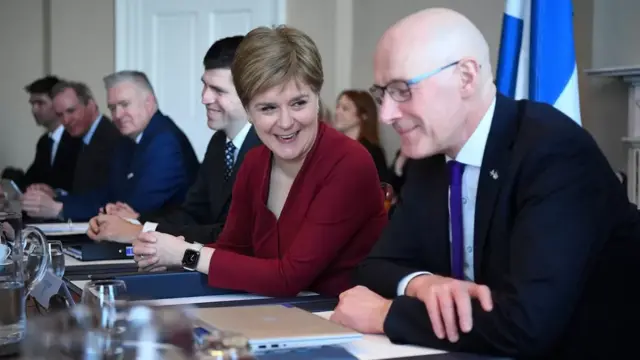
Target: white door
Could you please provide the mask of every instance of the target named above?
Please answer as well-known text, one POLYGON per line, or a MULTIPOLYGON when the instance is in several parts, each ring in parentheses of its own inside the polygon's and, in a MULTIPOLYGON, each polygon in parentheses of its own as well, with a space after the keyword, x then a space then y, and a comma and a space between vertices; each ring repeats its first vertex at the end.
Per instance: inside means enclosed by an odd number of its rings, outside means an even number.
POLYGON ((150 79, 158 98, 160 110, 171 117, 183 130, 190 140, 200 160, 202 160, 212 133, 206 125, 206 112, 200 100, 202 86, 200 80, 203 70, 202 60, 209 47, 218 39, 236 35, 244 35, 253 28, 260 26, 269 26, 285 23, 285 0, 116 0, 116 70, 137 70, 144 71, 150 79))

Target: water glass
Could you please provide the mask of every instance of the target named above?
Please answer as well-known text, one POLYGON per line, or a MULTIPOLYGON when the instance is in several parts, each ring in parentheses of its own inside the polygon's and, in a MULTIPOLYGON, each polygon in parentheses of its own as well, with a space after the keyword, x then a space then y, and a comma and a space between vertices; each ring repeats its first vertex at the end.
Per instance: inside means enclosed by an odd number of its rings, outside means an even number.
POLYGON ((197 360, 251 360, 255 358, 251 352, 248 339, 244 336, 237 333, 220 330, 207 331, 206 335, 202 334, 196 335, 197 360))
POLYGON ((395 194, 392 186, 386 182, 382 182, 381 185, 381 189, 383 193, 384 199, 384 206, 386 211, 389 211, 394 202, 395 194))
POLYGON ((49 265, 49 269, 56 277, 63 278, 65 271, 65 261, 62 242, 60 241, 48 241, 49 253, 50 258, 49 265))
POLYGON ((19 344, 24 335, 26 320, 26 297, 43 278, 48 267, 48 249, 45 236, 39 229, 23 226, 19 205, 15 202, 0 200, 0 352, 0 356, 14 354, 19 348, 19 344))
POLYGON ((107 360, 115 359, 122 360, 182 360, 195 359, 196 355, 193 331, 194 322, 193 311, 187 307, 157 307, 141 304, 118 301, 110 311, 106 312, 102 308, 81 304, 67 310, 36 318, 29 321, 27 333, 22 349, 23 358, 35 360, 71 360, 75 359, 82 360, 94 359, 107 360), (105 321, 116 326, 104 328, 105 316, 110 317, 105 321))
POLYGON ((95 280, 89 282, 84 286, 81 298, 81 302, 84 304, 100 307, 111 306, 118 300, 122 299, 126 292, 126 285, 124 281, 120 280, 95 280))

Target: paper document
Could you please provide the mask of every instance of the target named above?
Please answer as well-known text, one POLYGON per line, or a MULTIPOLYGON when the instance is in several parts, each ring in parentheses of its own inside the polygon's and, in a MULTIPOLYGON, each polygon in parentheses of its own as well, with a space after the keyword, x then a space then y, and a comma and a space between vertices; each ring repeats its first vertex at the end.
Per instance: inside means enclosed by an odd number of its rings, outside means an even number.
POLYGON ((67 222, 65 223, 53 223, 31 224, 29 225, 39 229, 47 235, 61 236, 64 235, 72 235, 85 234, 89 227, 89 222, 81 223, 77 223, 67 222))

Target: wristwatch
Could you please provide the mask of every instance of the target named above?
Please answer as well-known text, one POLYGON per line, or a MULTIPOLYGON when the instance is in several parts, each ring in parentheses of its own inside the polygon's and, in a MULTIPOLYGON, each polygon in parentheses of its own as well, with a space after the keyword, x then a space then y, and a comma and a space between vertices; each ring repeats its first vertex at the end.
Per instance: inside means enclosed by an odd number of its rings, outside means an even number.
POLYGON ((185 251, 182 261, 182 267, 186 270, 191 271, 195 271, 200 257, 200 252, 203 246, 202 244, 193 244, 193 246, 185 251))

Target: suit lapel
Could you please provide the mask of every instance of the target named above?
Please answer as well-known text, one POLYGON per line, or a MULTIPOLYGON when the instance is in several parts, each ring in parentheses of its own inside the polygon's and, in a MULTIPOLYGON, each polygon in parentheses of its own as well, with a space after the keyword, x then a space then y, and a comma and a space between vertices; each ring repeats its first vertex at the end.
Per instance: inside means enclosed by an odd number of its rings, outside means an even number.
POLYGON ((218 219, 221 210, 226 202, 226 198, 223 196, 223 192, 225 185, 224 177, 225 167, 225 154, 226 134, 220 130, 214 136, 213 143, 209 151, 212 158, 212 168, 205 171, 212 175, 208 177, 210 184, 211 193, 210 197, 211 205, 211 214, 214 219, 218 219))
POLYGON ((427 160, 422 171, 425 174, 420 178, 425 182, 419 186, 421 190, 425 195, 423 197, 419 197, 425 205, 418 207, 427 210, 419 215, 421 216, 420 222, 424 224, 421 233, 426 238, 424 243, 429 245, 425 248, 426 256, 430 259, 429 263, 437 265, 430 271, 443 276, 450 276, 451 272, 450 255, 449 226, 448 197, 449 178, 446 165, 445 158, 443 155, 437 155, 427 160))
POLYGON ((221 168, 220 176, 215 177, 221 182, 220 190, 218 198, 220 202, 216 212, 213 213, 217 218, 225 203, 227 203, 232 194, 233 185, 235 181, 236 176, 246 154, 249 150, 260 143, 260 141, 256 134, 253 126, 251 126, 239 151, 238 156, 234 164, 233 170, 229 179, 225 183, 223 176, 225 168, 224 155, 224 146, 226 142, 226 135, 222 147, 220 160, 221 168))
POLYGON ((478 182, 475 216, 474 243, 474 266, 475 280, 479 281, 483 274, 481 264, 483 258, 484 248, 496 206, 496 201, 507 173, 507 168, 515 133, 518 113, 518 103, 499 94, 498 94, 493 118, 489 135, 487 140, 478 182))

